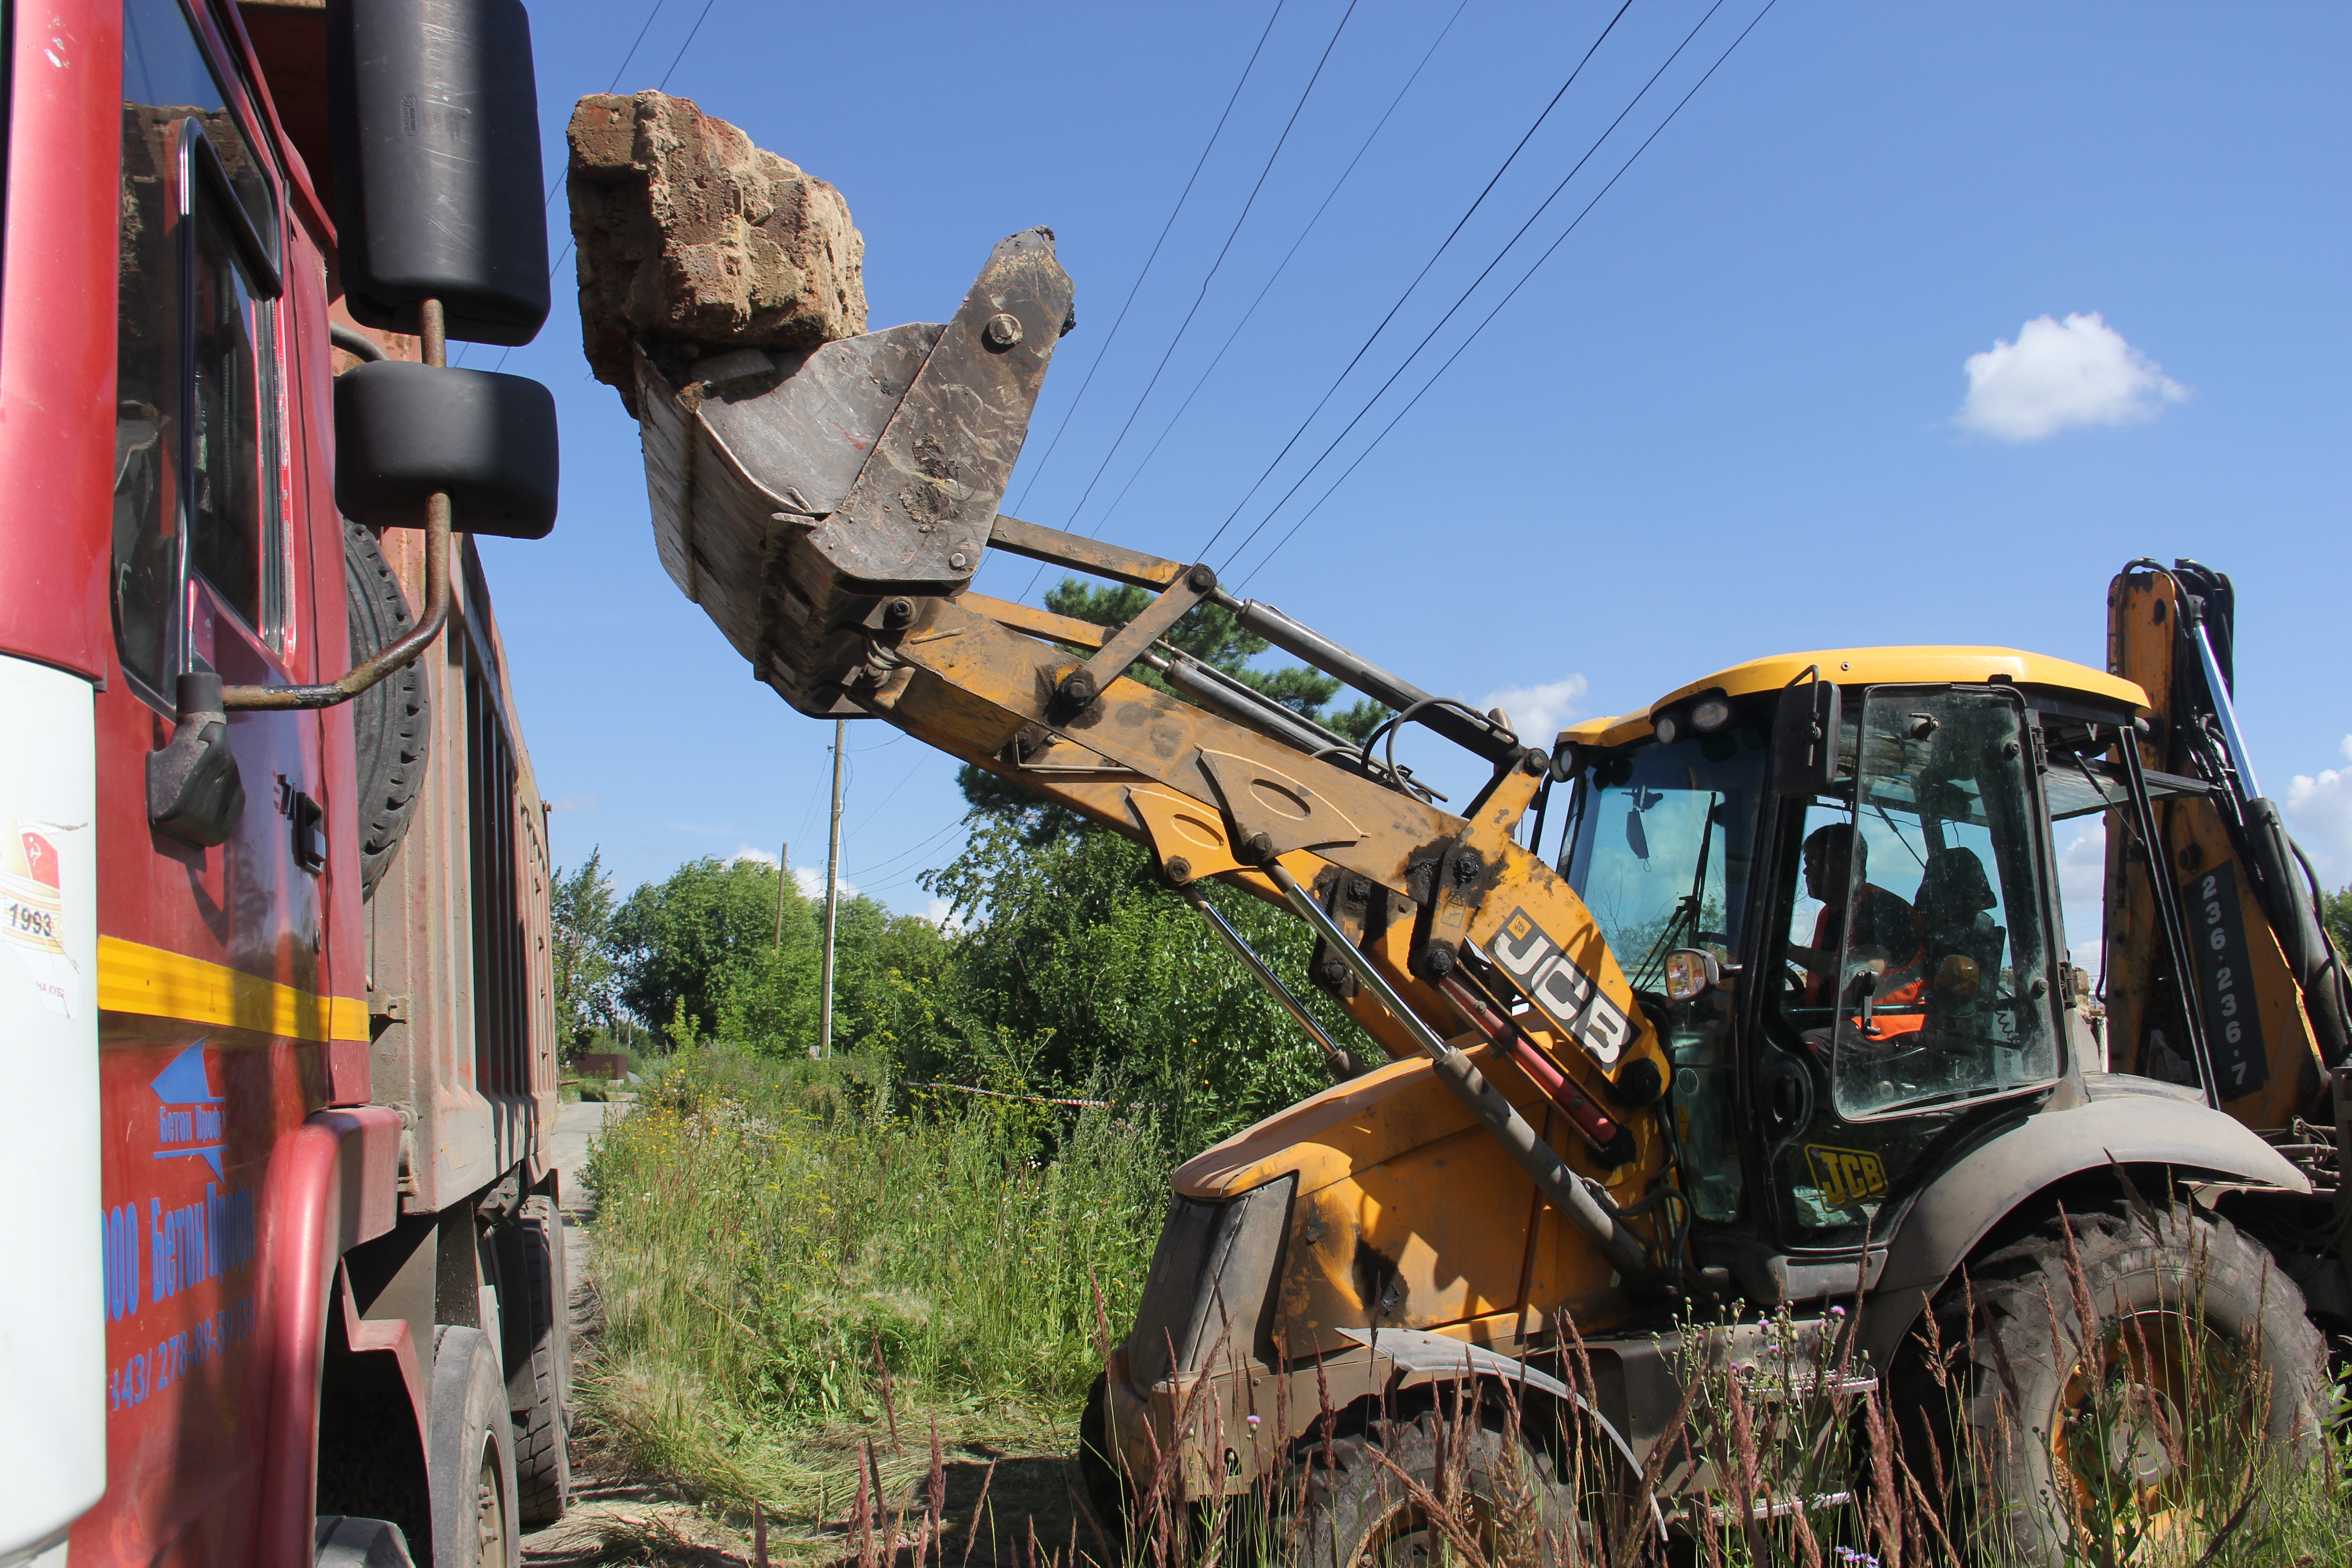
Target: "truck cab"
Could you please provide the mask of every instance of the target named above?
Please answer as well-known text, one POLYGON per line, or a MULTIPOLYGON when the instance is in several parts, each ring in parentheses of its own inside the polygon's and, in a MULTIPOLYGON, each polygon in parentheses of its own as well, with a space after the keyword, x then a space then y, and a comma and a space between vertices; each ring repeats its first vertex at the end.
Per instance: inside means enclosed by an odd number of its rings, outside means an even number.
MULTIPOLYGON (((0 272, 0 665, 1 1037, 21 1062, 0 1158, 23 1214, 23 1284, 0 1300, 0 1562, 310 1563, 331 1547, 445 1563, 515 1561, 521 1525, 561 1510, 569 1487, 562 1430, 568 1359, 555 1174, 545 1160, 556 1098, 546 826, 475 531, 510 531, 454 482, 454 531, 383 521, 383 475, 355 472, 350 449, 382 437, 345 378, 445 372, 435 331, 348 295, 354 237, 388 216, 354 198, 372 114, 366 61, 434 16, 457 55, 491 37, 522 45, 478 85, 535 120, 521 6, 70 0, 8 13, 6 225, 0 272)), ((417 47, 405 68, 430 141, 491 116, 417 47)))

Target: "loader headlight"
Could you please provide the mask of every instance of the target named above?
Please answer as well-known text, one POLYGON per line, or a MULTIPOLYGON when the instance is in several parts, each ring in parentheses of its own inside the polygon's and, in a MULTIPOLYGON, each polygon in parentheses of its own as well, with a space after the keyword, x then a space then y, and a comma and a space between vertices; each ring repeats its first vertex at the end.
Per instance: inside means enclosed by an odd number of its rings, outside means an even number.
POLYGON ((1672 746, 1683 736, 1683 723, 1679 714, 1670 712, 1658 716, 1654 726, 1656 738, 1660 744, 1672 746))
POLYGON ((1664 959, 1665 991, 1670 1000, 1678 1003, 1695 1000, 1719 983, 1721 971, 1712 953, 1697 949, 1680 949, 1669 952, 1664 959))
POLYGON ((1690 721, 1693 728, 1703 733, 1711 733, 1724 727, 1732 718, 1732 707, 1727 700, 1719 696, 1709 696, 1699 699, 1690 709, 1690 721))

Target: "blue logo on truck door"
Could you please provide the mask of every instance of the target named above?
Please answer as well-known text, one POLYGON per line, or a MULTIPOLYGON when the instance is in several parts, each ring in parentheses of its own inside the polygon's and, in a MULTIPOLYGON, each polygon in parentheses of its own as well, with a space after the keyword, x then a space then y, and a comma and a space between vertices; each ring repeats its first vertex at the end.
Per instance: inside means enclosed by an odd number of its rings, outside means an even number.
POLYGON ((224 1176, 221 1127, 223 1098, 212 1092, 203 1038, 181 1052, 152 1082, 159 1100, 157 1160, 193 1156, 204 1159, 217 1176, 224 1176))

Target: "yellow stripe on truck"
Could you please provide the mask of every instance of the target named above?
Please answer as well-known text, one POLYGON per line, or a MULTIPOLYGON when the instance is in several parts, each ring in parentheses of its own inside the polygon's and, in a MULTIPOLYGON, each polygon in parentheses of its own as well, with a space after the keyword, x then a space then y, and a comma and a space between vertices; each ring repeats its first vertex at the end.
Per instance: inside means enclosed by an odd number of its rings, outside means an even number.
POLYGON ((181 953, 101 935, 98 946, 98 1000, 101 1010, 249 1030, 294 1039, 365 1042, 369 1037, 369 1014, 362 999, 316 994, 181 953))

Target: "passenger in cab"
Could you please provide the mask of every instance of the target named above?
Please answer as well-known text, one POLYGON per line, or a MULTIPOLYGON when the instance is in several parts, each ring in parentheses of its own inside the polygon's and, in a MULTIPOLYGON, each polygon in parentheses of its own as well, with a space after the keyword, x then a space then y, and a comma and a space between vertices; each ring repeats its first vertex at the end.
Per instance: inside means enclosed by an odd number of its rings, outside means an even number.
POLYGON ((1903 897, 1867 881, 1867 845, 1850 823, 1833 823, 1818 828, 1803 844, 1802 863, 1807 894, 1822 904, 1810 946, 1790 945, 1788 957, 1806 973, 1803 998, 1806 1006, 1832 1005, 1840 981, 1842 949, 1847 973, 1866 968, 1880 976, 1874 1004, 1879 1008, 1916 1006, 1923 994, 1924 939, 1918 914, 1903 897))

